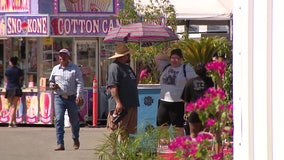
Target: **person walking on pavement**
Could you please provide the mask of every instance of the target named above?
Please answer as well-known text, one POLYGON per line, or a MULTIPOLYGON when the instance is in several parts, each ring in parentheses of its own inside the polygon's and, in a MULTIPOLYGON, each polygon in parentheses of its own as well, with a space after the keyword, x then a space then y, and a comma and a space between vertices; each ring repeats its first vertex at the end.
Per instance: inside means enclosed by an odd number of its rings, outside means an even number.
MULTIPOLYGON (((107 80, 107 87, 109 90, 111 95, 110 100, 110 109, 115 111, 113 116, 118 115, 123 112, 127 113, 117 124, 117 129, 122 129, 122 134, 120 138, 124 139, 130 135, 128 134, 135 134, 137 127, 137 107, 139 106, 137 82, 136 75, 132 69, 129 65, 130 59, 130 55, 131 51, 127 47, 125 44, 120 44, 115 47, 115 54, 108 59, 115 59, 109 66, 107 80)), ((108 122, 108 124, 110 123, 112 122, 108 122)))
POLYGON ((11 57, 9 61, 9 66, 5 72, 5 77, 7 81, 6 91, 5 94, 5 99, 6 97, 8 101, 10 117, 9 122, 9 127, 17 127, 16 122, 16 116, 17 104, 19 100, 22 95, 21 84, 23 77, 23 71, 19 68, 17 66, 18 58, 16 57, 11 57))
POLYGON ((53 67, 49 80, 49 84, 54 93, 54 101, 55 115, 56 121, 55 121, 57 144, 57 148, 55 148, 55 151, 65 150, 64 141, 64 119, 65 111, 67 110, 71 127, 72 134, 72 138, 74 142, 73 148, 76 150, 80 148, 79 135, 80 126, 79 124, 78 109, 78 105, 82 100, 82 94, 84 86, 83 78, 82 73, 79 67, 70 61, 71 57, 70 52, 66 49, 61 49, 59 52, 59 64, 53 67))

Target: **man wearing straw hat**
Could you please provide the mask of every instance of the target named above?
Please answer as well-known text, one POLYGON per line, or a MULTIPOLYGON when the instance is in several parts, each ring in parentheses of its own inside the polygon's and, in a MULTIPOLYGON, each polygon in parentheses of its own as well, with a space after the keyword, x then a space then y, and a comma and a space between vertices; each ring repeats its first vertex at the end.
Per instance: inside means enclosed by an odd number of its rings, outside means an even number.
POLYGON ((120 44, 115 47, 115 54, 108 59, 115 59, 109 66, 107 80, 107 87, 109 90, 111 95, 110 100, 109 108, 113 110, 109 116, 108 121, 112 121, 107 123, 107 128, 111 130, 120 129, 123 133, 121 139, 125 138, 129 136, 129 134, 135 134, 137 126, 137 108, 139 105, 137 83, 136 76, 134 72, 130 66, 129 67, 131 49, 130 51, 125 44, 120 44), (117 125, 114 129, 109 123, 117 125))

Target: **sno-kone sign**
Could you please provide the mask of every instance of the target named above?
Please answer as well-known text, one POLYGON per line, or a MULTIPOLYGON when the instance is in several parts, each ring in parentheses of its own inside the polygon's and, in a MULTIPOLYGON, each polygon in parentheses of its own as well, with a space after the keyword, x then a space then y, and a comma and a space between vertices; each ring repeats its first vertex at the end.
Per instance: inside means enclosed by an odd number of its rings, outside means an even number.
MULTIPOLYGON (((70 37, 82 37, 80 36, 89 37, 105 37, 108 31, 120 25, 120 21, 116 19, 118 18, 108 16, 104 17, 84 16, 51 16, 43 14, 22 16, 20 15, 6 14, 4 21, 2 17, 3 25, 3 30, 0 23, 0 32, 6 32, 1 36, 10 37, 46 37, 50 36, 55 37, 59 36, 70 37)), ((1 16, 0 21, 1 23, 1 16)))
POLYGON ((16 37, 20 36, 27 37, 31 36, 44 37, 49 36, 49 16, 47 15, 28 15, 24 16, 20 15, 5 15, 6 31, 6 36, 9 37, 16 37))
POLYGON ((111 16, 105 17, 84 16, 77 16, 79 17, 73 16, 51 16, 50 18, 51 26, 50 35, 53 36, 73 36, 71 37, 78 36, 84 36, 84 37, 88 36, 95 37, 93 36, 101 37, 105 36, 108 32, 111 29, 116 27, 120 24, 118 20, 114 17, 109 17, 111 16))

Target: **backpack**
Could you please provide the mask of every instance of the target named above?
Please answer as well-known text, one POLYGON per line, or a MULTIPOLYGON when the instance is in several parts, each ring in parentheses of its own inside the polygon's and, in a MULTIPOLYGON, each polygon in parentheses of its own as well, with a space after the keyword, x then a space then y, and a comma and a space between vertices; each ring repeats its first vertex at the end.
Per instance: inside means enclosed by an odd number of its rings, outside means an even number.
MULTIPOLYGON (((183 72, 185 79, 186 77, 186 64, 183 64, 183 72)), ((172 64, 168 64, 163 68, 162 72, 164 72, 166 68, 170 66, 172 64)))

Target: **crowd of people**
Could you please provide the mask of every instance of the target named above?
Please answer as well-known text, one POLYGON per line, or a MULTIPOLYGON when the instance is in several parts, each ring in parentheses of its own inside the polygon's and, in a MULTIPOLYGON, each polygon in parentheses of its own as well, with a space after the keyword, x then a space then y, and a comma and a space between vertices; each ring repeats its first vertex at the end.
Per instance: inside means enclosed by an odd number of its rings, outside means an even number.
MULTIPOLYGON (((165 54, 159 54, 155 56, 155 60, 157 67, 161 72, 160 81, 160 85, 161 89, 157 109, 157 126, 163 129, 169 129, 169 126, 174 126, 175 132, 175 136, 179 136, 184 135, 184 122, 189 122, 190 130, 190 136, 194 137, 203 130, 203 127, 197 113, 193 111, 188 118, 185 108, 189 102, 195 102, 208 88, 214 86, 212 79, 206 75, 205 64, 198 63, 194 67, 187 63, 183 63, 183 54, 181 49, 177 48, 172 50, 169 57, 165 54)), ((120 140, 127 138, 131 134, 135 134, 137 130, 137 107, 139 106, 138 89, 139 79, 148 78, 152 70, 147 64, 140 74, 138 78, 130 65, 131 55, 132 51, 124 44, 119 44, 115 46, 114 55, 108 58, 112 61, 108 68, 106 85, 109 95, 108 107, 109 113, 107 120, 107 128, 111 131, 122 130, 120 140)), ((82 94, 84 86, 82 72, 78 66, 71 61, 71 53, 66 49, 61 49, 58 54, 59 58, 59 64, 53 67, 49 80, 49 84, 54 93, 55 124, 57 145, 54 151, 60 151, 65 150, 64 141, 64 118, 65 112, 67 110, 72 131, 73 147, 76 151, 80 147, 79 134, 80 130, 78 112, 78 104, 82 103, 82 94)), ((22 94, 21 89, 21 81, 23 78, 23 71, 17 67, 17 57, 10 57, 10 67, 6 70, 5 74, 7 81, 6 93, 5 97, 8 99, 10 112, 10 116, 9 127, 16 127, 15 114, 17 103, 22 94)))
MULTIPOLYGON (((184 63, 182 50, 178 48, 172 50, 169 56, 165 54, 159 54, 155 56, 155 63, 161 74, 159 82, 161 89, 157 109, 157 126, 163 130, 168 130, 172 125, 174 128, 174 136, 180 136, 185 135, 184 126, 185 123, 189 124, 190 131, 189 136, 196 137, 199 132, 203 131, 204 127, 202 124, 197 112, 187 113, 185 110, 188 103, 195 102, 198 98, 202 97, 205 91, 209 88, 215 86, 211 78, 207 76, 205 66, 207 64, 197 63, 194 67, 187 63, 184 63)), ((109 130, 114 131, 122 128, 124 132, 123 138, 127 137, 131 133, 136 133, 137 123, 137 108, 139 105, 137 87, 137 83, 141 82, 144 78, 148 78, 151 74, 151 69, 147 64, 141 69, 138 78, 129 65, 130 57, 130 50, 123 44, 115 48, 115 54, 108 59, 114 59, 114 61, 110 64, 108 74, 107 87, 110 91, 112 101, 109 105, 111 112, 109 113, 107 127, 109 130), (121 114, 123 110, 126 110, 126 114, 123 114, 121 120, 117 123, 113 123, 113 119, 121 114)))

